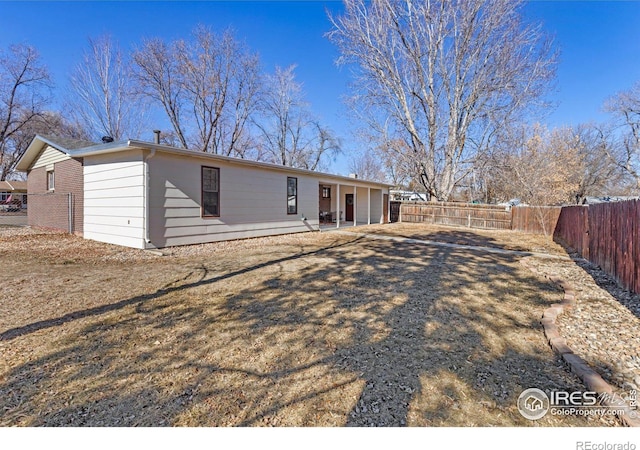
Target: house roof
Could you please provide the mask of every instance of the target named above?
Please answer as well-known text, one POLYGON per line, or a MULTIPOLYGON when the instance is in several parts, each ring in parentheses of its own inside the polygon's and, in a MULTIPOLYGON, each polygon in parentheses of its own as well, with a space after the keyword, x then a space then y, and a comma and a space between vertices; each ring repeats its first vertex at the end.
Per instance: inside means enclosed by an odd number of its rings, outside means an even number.
POLYGON ((16 165, 16 170, 21 171, 27 171, 40 154, 46 145, 53 147, 62 152, 70 156, 72 152, 78 149, 91 147, 97 145, 90 141, 77 139, 43 135, 36 135, 16 165))
POLYGON ((0 181, 0 191, 22 191, 27 192, 27 181, 16 181, 8 180, 6 181, 0 181))
POLYGON ((592 204, 605 203, 625 201, 634 200, 640 199, 640 197, 636 196, 608 196, 602 197, 586 196, 581 204, 592 204))
POLYGON ((50 145, 57 148, 61 149, 70 150, 74 150, 82 148, 86 148, 92 146, 97 145, 96 143, 91 141, 72 138, 68 138, 55 136, 40 135, 39 137, 50 145))
POLYGON ((48 144, 67 154, 72 157, 77 158, 137 149, 156 151, 183 156, 198 157, 235 164, 263 168, 297 174, 311 175, 327 182, 346 182, 351 185, 374 185, 388 187, 393 186, 385 183, 302 169, 288 167, 275 164, 218 155, 173 147, 165 145, 136 140, 131 140, 101 144, 88 143, 89 145, 81 146, 84 141, 70 140, 65 140, 58 138, 49 138, 37 135, 32 142, 16 166, 16 170, 27 171, 44 146, 48 144))

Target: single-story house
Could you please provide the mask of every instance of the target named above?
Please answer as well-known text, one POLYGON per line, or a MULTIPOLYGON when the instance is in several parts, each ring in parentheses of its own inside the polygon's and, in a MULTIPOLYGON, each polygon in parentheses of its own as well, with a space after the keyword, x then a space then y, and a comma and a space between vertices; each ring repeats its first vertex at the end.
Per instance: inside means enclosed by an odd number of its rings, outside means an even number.
POLYGON ((27 209, 27 182, 23 181, 18 181, 8 180, 6 181, 0 181, 0 210, 7 209, 7 207, 14 207, 20 209, 27 209))
POLYGON ((391 199, 395 201, 413 201, 418 202, 416 201, 427 202, 427 193, 419 193, 415 191, 395 190, 390 190, 391 199))
POLYGON ((608 196, 600 197, 590 196, 586 196, 581 203, 584 205, 589 205, 603 203, 607 203, 625 201, 635 200, 640 199, 640 197, 636 196, 608 196))
POLYGON ((89 239, 131 247, 145 249, 317 230, 322 226, 334 227, 388 222, 389 184, 192 151, 159 144, 135 140, 89 145, 85 142, 37 135, 17 164, 17 170, 27 172, 29 200, 28 219, 31 226, 57 228, 80 234, 89 239))

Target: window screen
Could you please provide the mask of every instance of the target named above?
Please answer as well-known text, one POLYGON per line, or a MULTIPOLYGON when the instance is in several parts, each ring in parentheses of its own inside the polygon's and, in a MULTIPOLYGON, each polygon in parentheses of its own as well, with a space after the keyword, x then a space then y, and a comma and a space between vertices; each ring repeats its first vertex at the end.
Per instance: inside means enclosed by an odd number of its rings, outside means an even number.
POLYGON ((293 177, 287 177, 287 214, 297 214, 297 178, 293 177))
POLYGON ((219 168, 206 167, 202 167, 202 217, 216 217, 220 216, 219 193, 219 168))

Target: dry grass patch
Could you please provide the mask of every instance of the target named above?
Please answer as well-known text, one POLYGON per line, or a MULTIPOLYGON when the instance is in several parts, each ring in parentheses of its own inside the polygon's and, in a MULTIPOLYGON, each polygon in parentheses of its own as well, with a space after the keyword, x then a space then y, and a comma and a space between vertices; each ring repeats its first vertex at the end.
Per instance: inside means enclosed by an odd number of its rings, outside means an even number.
POLYGON ((572 417, 547 417, 533 424, 520 416, 515 401, 524 388, 581 390, 579 382, 547 348, 538 320, 544 307, 559 300, 561 293, 523 268, 514 256, 364 239, 331 233, 307 234, 171 249, 166 257, 85 241, 72 236, 43 234, 1 237, 0 263, 22 280, 0 296, 0 425, 143 426, 179 425, 196 426, 402 426, 531 426, 609 425, 616 422, 572 417), (64 255, 72 256, 67 263, 60 262, 64 255))
POLYGON ((373 225, 354 228, 357 232, 405 237, 415 239, 449 243, 454 244, 480 246, 510 250, 541 253, 566 256, 568 252, 561 246, 548 237, 507 230, 491 230, 475 229, 418 223, 395 223, 390 225, 373 225))

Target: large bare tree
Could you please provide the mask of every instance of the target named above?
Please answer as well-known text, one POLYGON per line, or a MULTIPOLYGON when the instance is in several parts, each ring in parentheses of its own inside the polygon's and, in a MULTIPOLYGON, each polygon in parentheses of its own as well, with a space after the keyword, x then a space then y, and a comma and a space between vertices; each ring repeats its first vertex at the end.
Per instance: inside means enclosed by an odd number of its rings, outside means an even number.
POLYGON ((377 153, 373 151, 360 150, 351 152, 348 159, 348 168, 351 173, 355 174, 362 179, 377 181, 384 181, 388 178, 383 167, 383 162, 377 153))
POLYGON ((285 69, 277 67, 274 74, 266 76, 264 89, 259 106, 260 115, 254 122, 260 133, 259 148, 263 159, 286 166, 314 170, 319 169, 327 158, 339 151, 340 145, 331 130, 321 124, 318 119, 313 116, 304 97, 302 85, 295 80, 295 64, 285 69))
POLYGON ((184 148, 194 148, 210 153, 244 157, 250 146, 249 121, 257 106, 257 98, 260 89, 259 58, 235 39, 230 30, 218 35, 202 25, 195 29, 191 40, 178 40, 167 43, 160 39, 147 40, 132 56, 137 67, 136 76, 142 92, 162 106, 170 121, 176 138, 184 148))
POLYGON ((14 165, 23 150, 21 146, 16 144, 16 139, 21 132, 42 115, 49 100, 51 81, 47 68, 41 63, 38 52, 32 47, 25 45, 13 45, 6 51, 0 51, 0 180, 4 180, 12 171, 14 165))
POLYGON ((145 119, 147 111, 142 99, 134 87, 130 62, 117 43, 108 34, 97 38, 88 38, 88 48, 83 54, 81 62, 76 65, 70 77, 70 84, 67 96, 67 110, 74 122, 80 124, 94 140, 106 135, 118 140, 129 138, 138 138, 147 125, 145 119))
POLYGON ((523 23, 519 10, 522 2, 515 0, 345 0, 345 14, 330 17, 334 28, 327 36, 341 49, 340 64, 355 63, 357 69, 355 105, 372 129, 387 142, 402 140, 405 145, 393 148, 407 151, 411 154, 396 156, 415 160, 416 176, 433 199, 446 200, 456 185, 466 174, 475 156, 489 147, 501 125, 534 101, 540 99, 554 75, 555 57, 550 41, 546 39, 540 27, 523 23))
POLYGON ((640 82, 634 85, 631 89, 620 92, 608 100, 605 105, 605 109, 614 116, 614 124, 609 127, 601 127, 602 132, 603 148, 607 149, 607 154, 613 162, 635 180, 636 186, 640 190, 640 82))
POLYGON ((593 124, 583 124, 568 128, 561 129, 558 133, 558 138, 566 142, 572 142, 578 151, 579 165, 574 176, 577 186, 575 197, 577 203, 581 203, 587 196, 595 196, 618 195, 625 192, 627 185, 627 176, 617 163, 613 161, 608 157, 611 153, 611 142, 602 138, 601 128, 593 124))
POLYGON ((580 189, 580 174, 583 168, 584 159, 580 149, 581 143, 569 129, 557 129, 549 131, 540 125, 530 126, 511 126, 508 135, 509 139, 504 144, 502 151, 497 151, 493 156, 492 174, 495 188, 504 199, 517 198, 534 207, 541 226, 545 227, 546 206, 557 205, 574 202, 575 195, 580 189))
MULTIPOLYGON (((10 169, 13 168, 19 159, 24 153, 36 135, 61 136, 91 142, 92 138, 85 130, 83 126, 69 121, 63 117, 61 113, 56 111, 45 111, 26 122, 24 126, 14 132, 9 139, 11 147, 13 151, 5 154, 5 159, 6 167, 10 169)), ((25 174, 21 173, 13 173, 9 171, 6 176, 10 174, 12 178, 22 179, 25 174)))

